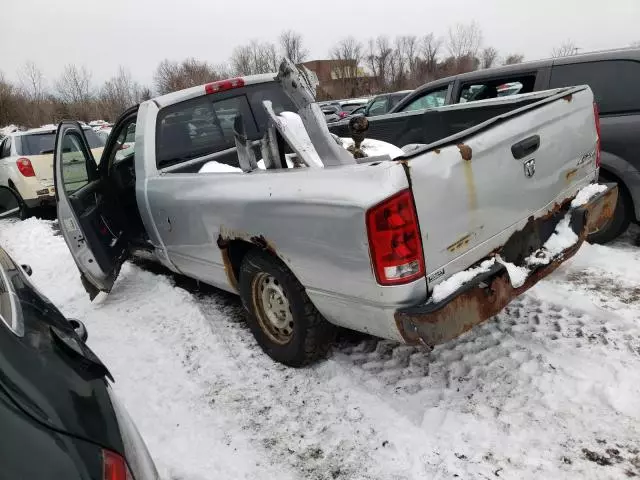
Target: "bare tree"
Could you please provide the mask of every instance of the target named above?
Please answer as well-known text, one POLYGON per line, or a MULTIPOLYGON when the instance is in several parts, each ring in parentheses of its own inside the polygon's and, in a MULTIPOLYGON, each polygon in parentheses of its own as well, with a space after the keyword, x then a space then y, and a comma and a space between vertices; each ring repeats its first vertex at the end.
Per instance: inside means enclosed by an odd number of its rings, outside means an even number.
POLYGON ((67 64, 60 77, 55 83, 56 90, 60 98, 65 102, 69 104, 78 104, 86 102, 91 98, 91 74, 84 65, 79 68, 72 64, 67 64))
POLYGON ((238 75, 248 75, 273 72, 277 71, 279 64, 279 59, 276 46, 271 42, 260 43, 254 40, 250 44, 236 47, 233 52, 230 61, 233 72, 238 75))
POLYGON ((481 68, 485 69, 490 68, 496 63, 498 56, 498 52, 495 48, 491 47, 485 47, 481 52, 480 56, 481 68))
POLYGON ((505 65, 509 65, 522 63, 524 59, 524 55, 515 53, 506 56, 504 62, 505 65))
POLYGON ((567 40, 559 46, 553 49, 552 54, 553 57, 563 57, 567 56, 576 55, 579 49, 572 40, 567 40))
POLYGON ((457 24, 453 27, 449 28, 446 45, 450 55, 456 59, 467 57, 476 57, 479 49, 482 43, 482 32, 480 27, 475 21, 468 24, 457 24))
POLYGON ((406 83, 410 86, 414 87, 419 85, 418 75, 420 62, 420 53, 421 47, 419 38, 414 35, 407 35, 402 37, 404 59, 404 63, 406 70, 406 83))
POLYGON ((39 102, 43 100, 45 96, 45 83, 44 76, 41 70, 37 67, 35 63, 31 61, 27 61, 23 67, 19 70, 18 75, 20 85, 26 97, 34 101, 39 102))
POLYGON ((362 76, 361 65, 364 56, 363 47, 361 43, 353 37, 348 37, 338 42, 330 51, 330 56, 333 61, 332 70, 332 77, 338 81, 339 90, 334 90, 334 94, 340 97, 346 98, 355 97, 363 93, 363 82, 358 78, 362 76))
POLYGON ((17 101, 15 88, 10 82, 6 80, 4 73, 0 71, 0 125, 4 126, 13 123, 20 123, 17 113, 18 102, 17 101))
POLYGON ((126 109, 142 101, 142 89, 138 83, 132 79, 131 74, 124 67, 120 66, 117 75, 106 81, 100 92, 100 106, 103 113, 102 117, 113 121, 126 109))
POLYGON ((432 32, 423 36, 421 40, 421 60, 418 67, 417 78, 416 78, 419 84, 435 79, 438 65, 438 59, 442 45, 442 39, 437 37, 432 32))
POLYGON ((330 58, 336 62, 333 73, 338 78, 356 78, 359 74, 359 70, 363 55, 363 48, 361 43, 351 36, 337 42, 339 43, 330 50, 330 58))
POLYGON ((187 58, 180 63, 164 59, 158 66, 154 74, 154 82, 156 90, 159 94, 163 94, 203 84, 221 79, 229 76, 225 66, 213 66, 206 62, 202 62, 192 58, 187 58))
POLYGON ((302 35, 292 30, 287 30, 280 35, 279 40, 282 56, 297 64, 304 62, 308 55, 308 50, 303 47, 302 35))
MULTIPOLYGON (((384 36, 378 36, 377 38, 368 40, 368 50, 366 56, 367 64, 376 81, 378 89, 384 90, 389 82, 389 70, 390 72, 393 51, 388 37, 384 36)), ((347 60, 350 54, 348 51, 351 47, 346 48, 342 45, 338 47, 341 51, 332 53, 333 60, 347 60)), ((354 75, 342 75, 343 72, 338 72, 336 76, 342 77, 354 75)))

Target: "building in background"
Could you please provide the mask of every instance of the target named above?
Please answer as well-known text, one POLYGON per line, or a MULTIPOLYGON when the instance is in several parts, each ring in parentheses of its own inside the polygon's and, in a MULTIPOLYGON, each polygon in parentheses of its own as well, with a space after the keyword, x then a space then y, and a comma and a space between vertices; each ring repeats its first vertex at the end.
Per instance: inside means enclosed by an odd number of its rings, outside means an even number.
POLYGON ((375 77, 370 76, 353 60, 329 60, 313 60, 302 63, 302 65, 315 73, 319 82, 316 93, 318 100, 336 99, 353 98, 374 93, 373 89, 376 84, 375 77))

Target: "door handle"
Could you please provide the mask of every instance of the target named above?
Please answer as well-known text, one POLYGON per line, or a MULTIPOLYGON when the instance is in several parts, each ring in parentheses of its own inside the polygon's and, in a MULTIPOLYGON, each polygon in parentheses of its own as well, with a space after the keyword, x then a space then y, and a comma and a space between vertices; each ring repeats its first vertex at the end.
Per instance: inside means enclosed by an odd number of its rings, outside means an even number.
POLYGON ((523 140, 511 146, 511 150, 513 155, 515 159, 521 159, 535 152, 539 148, 540 144, 540 138, 538 135, 534 135, 523 140))

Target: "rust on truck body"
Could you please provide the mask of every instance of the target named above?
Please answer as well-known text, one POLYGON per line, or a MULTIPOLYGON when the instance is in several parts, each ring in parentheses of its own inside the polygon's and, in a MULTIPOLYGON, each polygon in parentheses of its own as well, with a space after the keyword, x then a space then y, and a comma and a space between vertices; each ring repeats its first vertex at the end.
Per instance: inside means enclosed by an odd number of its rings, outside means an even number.
MULTIPOLYGON (((579 225, 578 241, 559 255, 549 263, 532 271, 523 285, 516 288, 512 286, 506 269, 501 269, 492 277, 480 282, 475 286, 466 290, 462 287, 462 293, 451 299, 444 299, 442 307, 432 311, 427 309, 424 313, 418 311, 400 310, 395 314, 396 326, 407 344, 422 344, 433 346, 453 339, 499 313, 516 297, 520 295, 558 268, 561 264, 576 253, 590 232, 601 227, 612 217, 618 197, 617 186, 599 195, 597 201, 591 200, 587 205, 577 208, 571 213, 572 217, 579 225)), ((538 224, 560 218, 569 211, 567 203, 557 204, 549 213, 536 219, 530 218, 523 232, 534 223, 538 224)), ((511 238, 517 237, 518 231, 511 238)))

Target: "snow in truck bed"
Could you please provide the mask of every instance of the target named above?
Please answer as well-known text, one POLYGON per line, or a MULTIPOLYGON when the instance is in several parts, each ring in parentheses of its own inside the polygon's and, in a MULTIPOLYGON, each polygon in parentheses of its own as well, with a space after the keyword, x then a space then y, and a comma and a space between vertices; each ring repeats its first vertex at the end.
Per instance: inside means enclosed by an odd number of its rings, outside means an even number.
POLYGON ((83 319, 89 329, 89 345, 106 363, 116 379, 114 386, 142 433, 164 479, 198 480, 211 479, 495 479, 567 478, 611 479, 640 474, 640 288, 640 249, 623 242, 611 247, 585 245, 573 259, 508 307, 502 314, 457 339, 430 351, 375 339, 341 340, 327 361, 305 369, 289 369, 270 360, 258 347, 245 326, 240 303, 233 297, 210 289, 200 292, 165 274, 155 274, 127 262, 110 295, 100 304, 89 303, 72 259, 53 222, 31 219, 26 221, 0 220, 0 243, 18 262, 32 265, 34 282, 67 316, 83 319))

